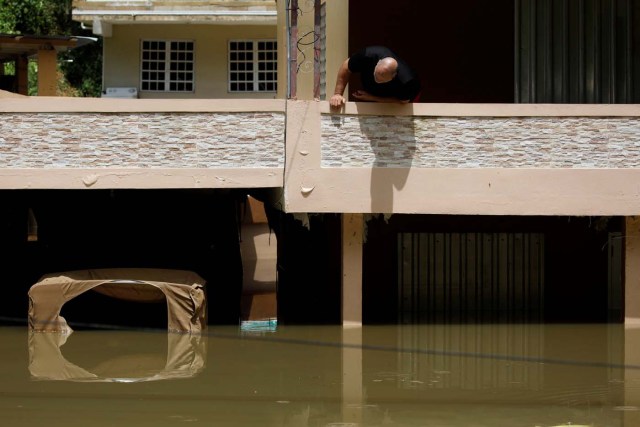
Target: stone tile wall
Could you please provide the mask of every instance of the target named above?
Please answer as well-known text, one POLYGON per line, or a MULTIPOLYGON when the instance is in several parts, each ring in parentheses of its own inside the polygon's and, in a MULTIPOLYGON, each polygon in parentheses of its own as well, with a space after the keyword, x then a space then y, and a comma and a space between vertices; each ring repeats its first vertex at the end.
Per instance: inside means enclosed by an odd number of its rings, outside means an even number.
POLYGON ((640 117, 416 117, 325 115, 321 118, 322 167, 344 167, 484 168, 640 168, 640 117))
POLYGON ((257 112, 253 113, 8 113, 0 114, 0 168, 284 168, 284 113, 257 112))

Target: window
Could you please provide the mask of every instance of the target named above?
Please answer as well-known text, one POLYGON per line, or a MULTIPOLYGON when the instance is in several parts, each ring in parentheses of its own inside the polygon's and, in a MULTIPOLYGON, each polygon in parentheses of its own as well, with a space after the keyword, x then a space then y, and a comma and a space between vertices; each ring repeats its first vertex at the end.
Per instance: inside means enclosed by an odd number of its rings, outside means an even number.
POLYGON ((277 42, 274 40, 231 40, 229 43, 229 92, 275 92, 277 89, 277 42))
POLYGON ((142 40, 141 75, 141 90, 156 92, 194 92, 194 42, 177 40, 142 40))

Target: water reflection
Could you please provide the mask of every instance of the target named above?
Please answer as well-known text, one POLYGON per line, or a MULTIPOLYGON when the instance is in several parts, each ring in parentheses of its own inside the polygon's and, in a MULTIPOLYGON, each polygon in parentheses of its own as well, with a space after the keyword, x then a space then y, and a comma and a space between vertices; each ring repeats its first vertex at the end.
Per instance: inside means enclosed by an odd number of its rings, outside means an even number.
POLYGON ((313 427, 320 426, 543 426, 576 425, 629 427, 640 425, 640 329, 626 328, 622 325, 529 325, 367 326, 361 329, 280 326, 269 334, 248 334, 237 327, 211 327, 205 336, 172 335, 201 341, 183 346, 172 361, 166 332, 105 331, 77 331, 63 344, 50 334, 29 335, 26 327, 0 327, 0 349, 4 363, 0 364, 0 406, 3 425, 20 426, 47 425, 138 425, 171 426, 188 422, 196 425, 313 427), (159 381, 112 382, 113 379, 158 379, 163 369, 182 366, 159 381), (35 381, 31 379, 53 379, 57 381, 35 381))
POLYGON ((202 371, 205 365, 206 349, 205 339, 197 335, 172 333, 155 333, 139 334, 122 331, 115 333, 108 331, 88 333, 84 331, 72 334, 29 331, 29 371, 33 379, 42 380, 90 381, 101 382, 129 382, 152 381, 193 377, 202 371), (76 342, 65 347, 75 354, 76 363, 72 363, 63 356, 62 347, 68 340, 76 342), (92 366, 91 371, 80 366, 92 366), (100 359, 96 364, 96 355, 100 359))

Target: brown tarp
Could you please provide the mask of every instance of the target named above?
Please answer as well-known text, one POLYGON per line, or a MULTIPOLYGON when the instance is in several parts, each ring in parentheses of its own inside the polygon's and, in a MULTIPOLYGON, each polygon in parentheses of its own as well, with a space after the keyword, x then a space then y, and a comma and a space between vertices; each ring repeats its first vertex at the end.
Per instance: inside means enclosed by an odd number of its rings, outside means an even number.
POLYGON ((124 269, 102 269, 82 270, 50 274, 44 276, 29 289, 29 329, 35 332, 53 332, 68 333, 72 332, 66 321, 60 314, 63 305, 68 301, 85 292, 93 289, 103 294, 132 301, 141 301, 146 302, 166 299, 168 316, 168 331, 195 334, 205 331, 207 322, 207 307, 205 291, 205 281, 194 272, 182 270, 122 268, 124 269))

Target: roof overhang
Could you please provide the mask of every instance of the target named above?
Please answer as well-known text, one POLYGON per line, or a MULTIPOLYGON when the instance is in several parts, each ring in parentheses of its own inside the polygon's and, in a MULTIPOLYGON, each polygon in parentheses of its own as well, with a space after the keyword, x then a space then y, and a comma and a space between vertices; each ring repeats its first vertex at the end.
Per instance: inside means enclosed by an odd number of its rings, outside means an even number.
POLYGON ((160 22, 181 23, 237 24, 260 24, 275 25, 277 18, 277 11, 273 10, 255 11, 231 11, 227 10, 209 11, 163 10, 131 10, 127 11, 121 10, 95 10, 77 11, 73 10, 73 19, 82 22, 91 22, 97 19, 105 22, 114 23, 156 23, 160 22))
POLYGON ((97 41, 97 39, 92 37, 76 36, 43 36, 29 35, 7 34, 0 34, 0 61, 12 60, 20 56, 26 56, 28 57, 36 55, 40 50, 56 50, 58 53, 67 51, 97 41))
POLYGON ((198 24, 231 25, 276 25, 277 21, 276 0, 244 1, 194 1, 187 2, 165 1, 158 1, 124 2, 118 1, 102 2, 102 6, 96 2, 76 1, 72 14, 72 19, 86 25, 93 26, 95 34, 101 34, 101 29, 112 25, 133 24, 198 24))

